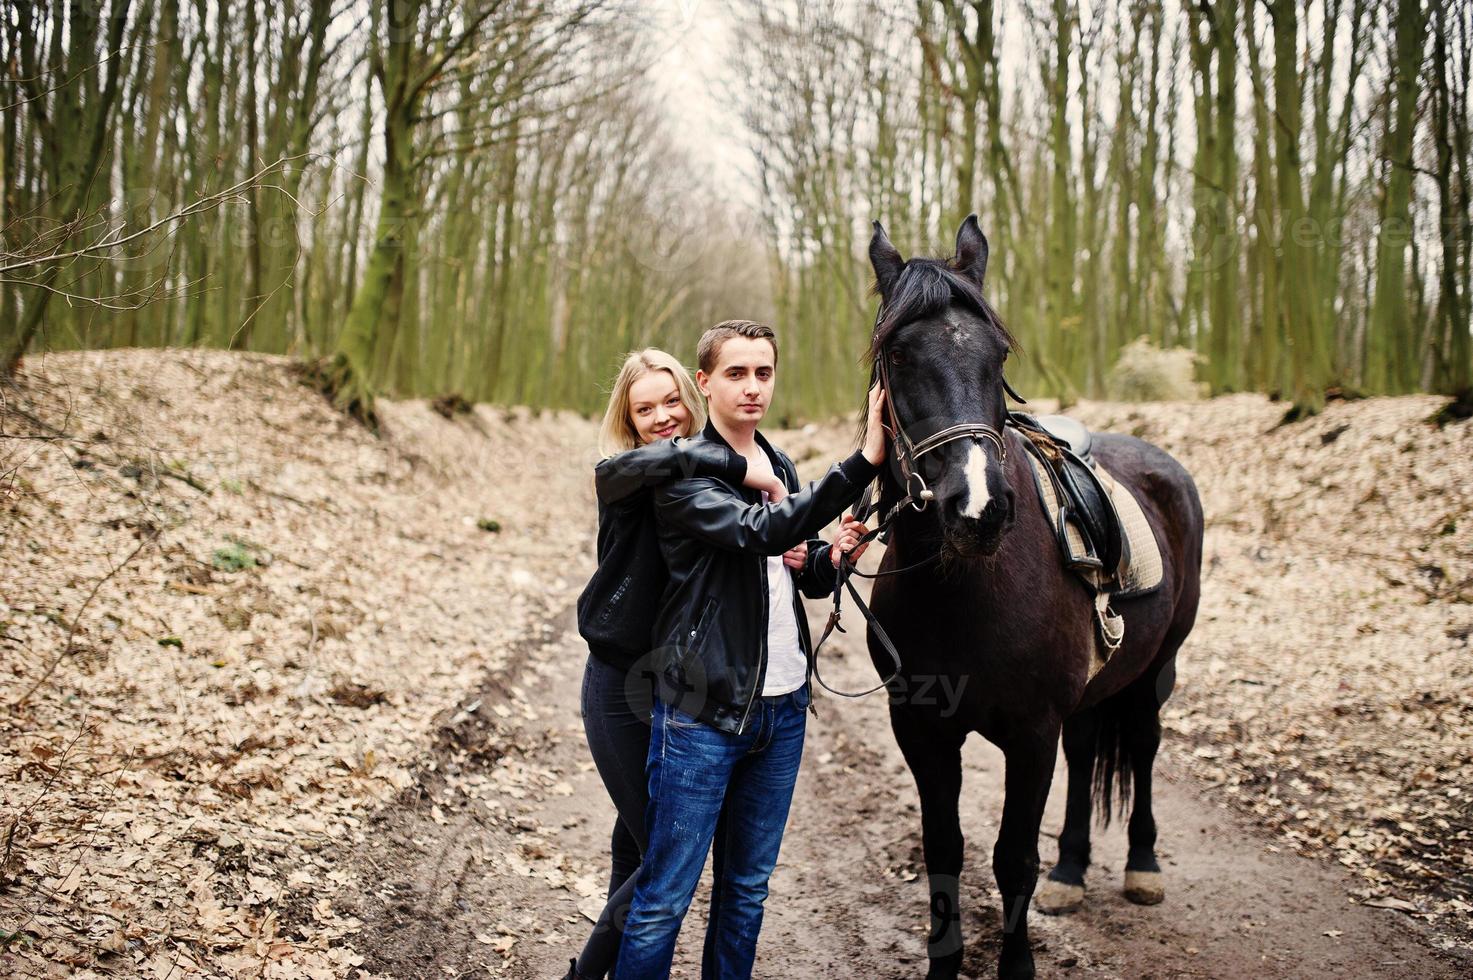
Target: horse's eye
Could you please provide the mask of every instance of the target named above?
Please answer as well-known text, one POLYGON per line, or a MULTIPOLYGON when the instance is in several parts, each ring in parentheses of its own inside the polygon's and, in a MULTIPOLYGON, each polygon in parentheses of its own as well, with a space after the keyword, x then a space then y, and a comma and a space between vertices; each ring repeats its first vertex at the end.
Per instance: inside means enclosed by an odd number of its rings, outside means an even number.
POLYGON ((897 349, 890 351, 889 358, 891 363, 897 365, 903 364, 905 360, 903 352, 897 349))

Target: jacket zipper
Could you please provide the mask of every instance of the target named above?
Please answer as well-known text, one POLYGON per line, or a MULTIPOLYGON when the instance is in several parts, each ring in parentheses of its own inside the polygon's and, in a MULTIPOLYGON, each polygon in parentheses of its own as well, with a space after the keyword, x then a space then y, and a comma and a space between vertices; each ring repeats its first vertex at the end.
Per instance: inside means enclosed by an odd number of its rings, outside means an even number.
POLYGON ((765 680, 765 670, 768 652, 767 646, 769 610, 769 587, 767 573, 767 557, 758 555, 757 558, 762 585, 761 600, 763 612, 760 639, 758 673, 739 727, 737 735, 744 733, 750 712, 757 695, 765 680))
MULTIPOLYGON (((761 596, 761 604, 763 612, 760 639, 758 673, 736 734, 744 733, 750 713, 758 692, 765 681, 765 671, 768 654, 768 623, 770 616, 769 603, 770 595, 767 571, 767 556, 758 555, 756 559, 759 566, 759 573, 762 585, 761 596)), ((781 478, 786 489, 787 484, 785 472, 781 478)), ((775 474, 780 467, 774 466, 775 474)), ((760 492, 759 499, 763 499, 760 492)))

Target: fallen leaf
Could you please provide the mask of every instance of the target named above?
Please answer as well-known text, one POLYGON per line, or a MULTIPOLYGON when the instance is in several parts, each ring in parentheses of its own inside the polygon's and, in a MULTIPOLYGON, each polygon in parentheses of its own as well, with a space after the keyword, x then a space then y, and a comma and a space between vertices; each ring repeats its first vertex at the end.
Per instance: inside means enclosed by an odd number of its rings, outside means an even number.
POLYGON ((580 914, 590 922, 597 923, 607 903, 607 897, 595 894, 586 896, 580 900, 577 907, 580 914))
POLYGON ((64 880, 55 888, 57 892, 68 895, 72 894, 80 886, 83 875, 82 865, 79 861, 71 869, 64 880))
POLYGON ((1367 907, 1388 909, 1405 912, 1418 912, 1417 906, 1407 901, 1392 897, 1383 897, 1369 900, 1363 903, 1367 907))

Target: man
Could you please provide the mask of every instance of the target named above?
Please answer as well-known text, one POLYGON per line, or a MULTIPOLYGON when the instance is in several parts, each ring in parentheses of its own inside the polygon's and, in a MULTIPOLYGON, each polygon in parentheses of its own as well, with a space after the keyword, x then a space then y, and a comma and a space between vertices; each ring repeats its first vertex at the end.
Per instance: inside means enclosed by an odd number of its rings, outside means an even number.
POLYGON ((709 422, 699 437, 740 453, 751 472, 773 472, 791 492, 777 503, 762 503, 762 494, 718 477, 696 476, 665 483, 654 494, 661 549, 670 573, 654 635, 656 697, 647 773, 651 799, 645 816, 649 838, 614 974, 615 980, 651 980, 668 976, 681 923, 693 896, 724 804, 724 840, 706 940, 703 977, 749 978, 770 874, 776 862, 802 752, 812 666, 811 642, 795 586, 814 598, 831 594, 839 552, 853 549, 864 526, 847 519, 834 546, 811 540, 796 577, 780 557, 812 536, 858 498, 885 457, 879 391, 871 391, 866 445, 799 492, 795 467, 756 430, 772 401, 778 349, 772 329, 749 321, 727 321, 708 330, 699 343, 697 385, 708 404, 709 422))

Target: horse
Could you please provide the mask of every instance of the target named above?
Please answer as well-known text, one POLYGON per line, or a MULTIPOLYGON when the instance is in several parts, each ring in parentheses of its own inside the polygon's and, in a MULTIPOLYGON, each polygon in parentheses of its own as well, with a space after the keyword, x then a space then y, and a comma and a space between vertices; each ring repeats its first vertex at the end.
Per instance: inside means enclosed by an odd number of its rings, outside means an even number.
POLYGON ((989 246, 974 215, 963 221, 950 259, 902 258, 878 221, 868 250, 881 303, 869 351, 872 380, 886 386, 890 461, 879 476, 879 514, 890 512, 887 546, 871 592, 868 649, 882 678, 899 662, 889 681, 891 728, 917 785, 931 913, 927 978, 956 978, 964 958, 959 890, 964 844, 959 822, 962 744, 973 731, 1002 749, 1006 760, 1003 815, 992 858, 1004 916, 998 975, 1006 980, 1034 976, 1027 912, 1039 877, 1038 837, 1061 736, 1068 769, 1066 816, 1057 861, 1037 899, 1042 911, 1065 912, 1081 904, 1089 859, 1092 798, 1104 819, 1129 808, 1126 895, 1146 905, 1164 898, 1151 807, 1152 767, 1162 734, 1158 714, 1174 683, 1174 657, 1193 626, 1199 602, 1203 514, 1194 482, 1182 465, 1158 447, 1126 435, 1099 434, 1093 437, 1093 458, 1136 496, 1160 547, 1164 580, 1154 593, 1113 603, 1127 625, 1123 640, 1095 672, 1097 613, 1093 592, 1061 562, 1054 529, 1044 515, 1017 427, 1008 426, 1006 360, 1017 345, 983 292, 989 246), (939 680, 941 690, 959 692, 947 705, 903 693, 929 689, 939 680))

